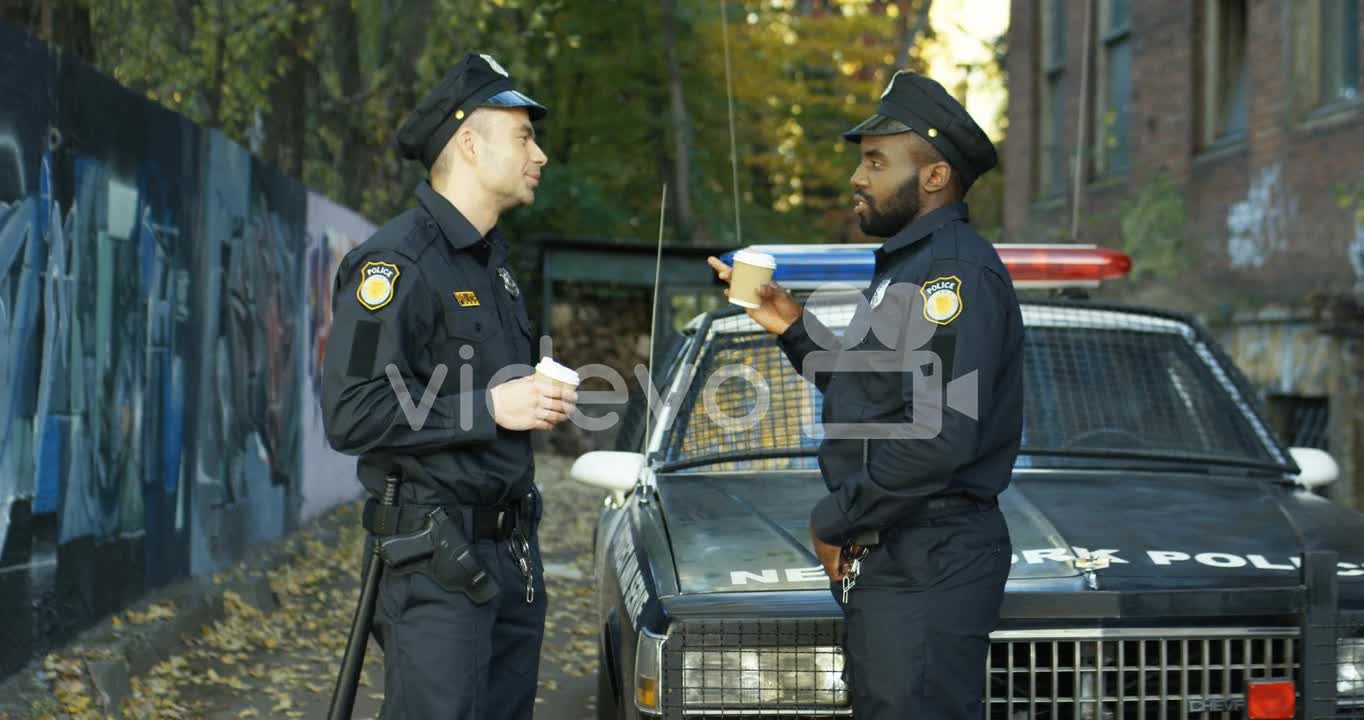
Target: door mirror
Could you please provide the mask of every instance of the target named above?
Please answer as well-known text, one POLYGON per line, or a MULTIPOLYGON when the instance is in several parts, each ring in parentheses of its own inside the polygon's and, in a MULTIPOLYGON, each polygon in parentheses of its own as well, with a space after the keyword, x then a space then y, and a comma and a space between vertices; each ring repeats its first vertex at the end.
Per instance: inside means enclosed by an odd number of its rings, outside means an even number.
POLYGON ((616 451, 593 451, 580 456, 573 464, 569 473, 570 478, 586 485, 610 491, 618 502, 623 501, 625 495, 635 487, 643 466, 644 456, 639 453, 616 451))
POLYGON ((1290 447, 1289 452, 1300 469, 1300 473, 1296 478, 1297 483, 1309 489, 1314 489, 1329 485, 1338 479, 1340 472, 1339 465, 1331 455, 1324 451, 1316 448, 1298 447, 1290 447))

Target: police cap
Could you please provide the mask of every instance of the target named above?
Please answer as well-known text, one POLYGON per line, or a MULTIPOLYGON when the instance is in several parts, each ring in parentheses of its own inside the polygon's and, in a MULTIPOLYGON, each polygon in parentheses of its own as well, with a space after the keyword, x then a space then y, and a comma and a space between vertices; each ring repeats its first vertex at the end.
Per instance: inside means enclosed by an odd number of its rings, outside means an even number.
POLYGON ((465 118, 477 107, 526 108, 533 122, 547 115, 547 109, 516 89, 505 69, 489 55, 469 53, 462 61, 453 67, 423 99, 409 116, 397 134, 397 142, 401 155, 408 159, 419 160, 429 169, 465 118))
POLYGON ((963 193, 982 175, 997 165, 996 151, 991 141, 958 101, 933 79, 908 71, 899 71, 893 78, 883 93, 877 113, 842 135, 849 142, 860 143, 863 136, 889 135, 913 131, 920 135, 941 153, 959 177, 963 193))

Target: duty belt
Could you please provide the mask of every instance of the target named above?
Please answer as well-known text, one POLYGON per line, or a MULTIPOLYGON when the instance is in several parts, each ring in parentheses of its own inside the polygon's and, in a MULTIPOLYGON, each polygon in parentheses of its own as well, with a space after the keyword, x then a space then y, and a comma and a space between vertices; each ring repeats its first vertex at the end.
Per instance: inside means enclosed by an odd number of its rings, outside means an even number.
POLYGON ((930 497, 912 517, 907 524, 911 524, 915 522, 958 513, 971 510, 982 511, 998 508, 998 502, 996 498, 983 499, 964 493, 957 493, 948 495, 934 496, 930 497))
POLYGON ((406 504, 397 506, 385 506, 372 498, 365 503, 362 521, 364 528, 377 537, 381 537, 418 531, 426 525, 428 515, 440 506, 449 515, 461 514, 472 541, 486 540, 501 541, 511 538, 517 527, 523 522, 528 522, 532 508, 527 507, 531 501, 527 500, 508 505, 487 506, 406 504))

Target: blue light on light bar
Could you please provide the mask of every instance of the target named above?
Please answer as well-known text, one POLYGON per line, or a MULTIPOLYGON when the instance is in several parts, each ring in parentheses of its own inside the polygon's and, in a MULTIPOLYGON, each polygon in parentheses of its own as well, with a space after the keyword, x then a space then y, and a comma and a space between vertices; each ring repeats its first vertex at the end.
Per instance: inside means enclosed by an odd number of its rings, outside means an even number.
MULTIPOLYGON (((772 280, 789 289, 814 289, 829 283, 845 283, 861 288, 869 285, 874 273, 875 260, 873 252, 880 245, 866 244, 807 245, 773 245, 750 245, 745 250, 773 255, 777 263, 772 280)), ((734 250, 721 255, 721 260, 732 266, 734 250)))

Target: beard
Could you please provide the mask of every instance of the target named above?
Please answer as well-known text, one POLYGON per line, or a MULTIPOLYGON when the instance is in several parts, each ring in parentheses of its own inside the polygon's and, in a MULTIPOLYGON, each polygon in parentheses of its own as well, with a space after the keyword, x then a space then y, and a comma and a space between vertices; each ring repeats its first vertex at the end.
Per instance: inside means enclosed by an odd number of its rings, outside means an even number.
POLYGON ((861 231, 869 236, 887 238, 893 236, 914 220, 920 211, 919 178, 916 172, 889 196, 883 207, 879 207, 875 199, 869 195, 859 191, 854 194, 865 202, 866 210, 859 220, 861 231))

